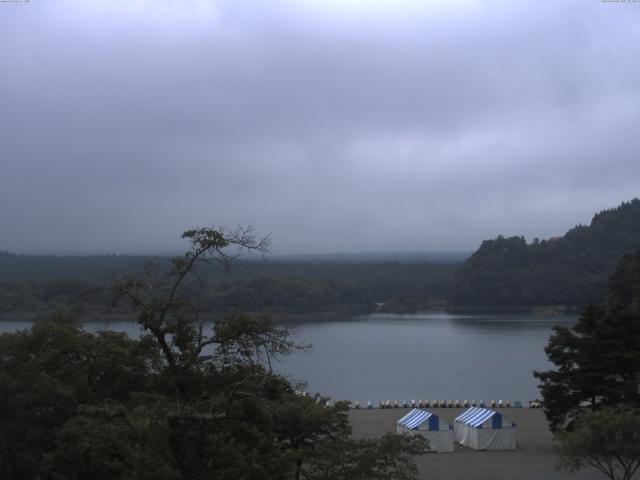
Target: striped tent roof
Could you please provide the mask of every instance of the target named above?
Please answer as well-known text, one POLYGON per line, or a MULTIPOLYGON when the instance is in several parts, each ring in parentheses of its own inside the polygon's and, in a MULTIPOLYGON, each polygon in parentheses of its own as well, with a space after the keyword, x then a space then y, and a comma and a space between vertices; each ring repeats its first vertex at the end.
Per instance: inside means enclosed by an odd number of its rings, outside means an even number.
POLYGON ((455 418, 455 421, 464 423, 473 427, 478 427, 488 420, 496 415, 501 416, 499 413, 488 409, 478 407, 474 407, 469 409, 464 412, 459 416, 455 418))
POLYGON ((417 428, 424 423, 428 421, 430 417, 434 416, 434 414, 428 411, 419 409, 412 409, 409 413, 397 421, 398 424, 406 427, 410 429, 414 429, 417 428))

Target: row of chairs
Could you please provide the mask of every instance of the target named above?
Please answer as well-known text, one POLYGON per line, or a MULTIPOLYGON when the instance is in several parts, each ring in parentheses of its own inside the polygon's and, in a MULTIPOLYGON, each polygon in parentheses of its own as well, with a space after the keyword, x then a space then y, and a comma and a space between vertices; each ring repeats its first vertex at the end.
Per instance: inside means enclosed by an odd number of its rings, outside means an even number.
MULTIPOLYGON (((405 400, 401 402, 394 400, 382 400, 378 402, 378 408, 384 409, 387 408, 440 408, 457 408, 484 407, 489 406, 492 408, 521 408, 523 403, 516 401, 512 404, 510 400, 497 400, 499 401, 491 400, 488 405, 482 400, 466 400, 462 401, 456 400, 418 400, 420 401, 413 400, 409 401, 405 400)), ((352 405, 354 408, 359 409, 361 404, 356 400, 352 405)), ((367 401, 367 409, 373 409, 374 405, 371 401, 367 401)))

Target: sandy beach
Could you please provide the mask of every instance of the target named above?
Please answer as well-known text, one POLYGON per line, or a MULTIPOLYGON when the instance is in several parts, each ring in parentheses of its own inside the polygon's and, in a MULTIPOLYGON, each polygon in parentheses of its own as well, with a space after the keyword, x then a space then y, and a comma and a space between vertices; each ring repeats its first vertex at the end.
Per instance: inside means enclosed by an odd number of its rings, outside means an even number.
MULTIPOLYGON (((499 409, 505 418, 517 424, 517 449, 513 451, 476 451, 456 444, 454 453, 435 453, 422 456, 417 459, 421 479, 440 480, 472 479, 479 480, 600 480, 607 478, 593 468, 574 473, 559 472, 555 468, 559 458, 552 436, 548 429, 542 410, 525 408, 515 409, 499 409)), ((403 408, 391 409, 351 410, 349 418, 353 429, 353 436, 357 438, 373 438, 395 430, 396 421, 410 410, 403 408)), ((450 408, 440 409, 428 409, 438 415, 441 419, 452 424, 455 417, 465 409, 450 408)))

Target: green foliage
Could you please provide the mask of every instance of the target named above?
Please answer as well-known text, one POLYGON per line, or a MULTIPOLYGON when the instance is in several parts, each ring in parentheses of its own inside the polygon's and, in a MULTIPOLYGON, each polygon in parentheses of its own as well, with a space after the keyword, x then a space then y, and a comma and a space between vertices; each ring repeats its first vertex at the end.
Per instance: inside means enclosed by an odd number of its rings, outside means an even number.
POLYGON ((397 435, 388 433, 378 440, 367 439, 355 440, 345 438, 337 441, 329 440, 322 442, 315 451, 313 458, 305 470, 302 477, 306 480, 408 480, 415 479, 417 475, 417 469, 412 456, 423 454, 428 450, 428 441, 422 436, 397 435))
MULTIPOLYGON (((268 239, 256 239, 250 229, 237 229, 231 233, 212 229, 193 229, 182 235, 193 246, 207 247, 205 258, 198 257, 198 278, 186 278, 181 287, 182 299, 201 307, 201 311, 221 315, 238 312, 277 315, 290 319, 305 315, 309 318, 323 314, 359 314, 374 311, 374 302, 388 302, 387 310, 392 308, 402 312, 442 306, 446 301, 453 272, 461 255, 446 255, 426 257, 411 256, 404 262, 383 262, 377 257, 315 260, 235 261, 232 276, 225 273, 231 263, 251 240, 252 249, 264 254, 268 246, 268 239)), ((0 314, 10 319, 20 315, 35 315, 39 318, 54 311, 66 310, 91 318, 130 314, 131 310, 109 306, 109 291, 103 286, 112 282, 115 274, 119 278, 155 279, 168 271, 177 271, 188 265, 195 250, 177 258, 121 256, 27 256, 0 252, 0 314)))
POLYGON ((208 311, 221 312, 247 311, 265 313, 299 313, 306 314, 310 313, 333 312, 358 313, 372 311, 374 299, 368 288, 349 285, 339 285, 320 280, 307 278, 275 277, 258 277, 248 281, 223 284, 213 290, 203 301, 204 306, 208 311))
POLYGON ((640 466, 640 411, 626 408, 604 408, 597 411, 587 413, 581 416, 572 430, 557 434, 556 438, 559 442, 562 456, 559 467, 571 472, 579 470, 588 465, 597 469, 612 480, 629 480, 640 466))
POLYGON ((500 236, 494 240, 484 241, 478 250, 457 270, 452 289, 454 303, 458 305, 523 306, 562 305, 585 305, 602 301, 606 294, 607 278, 614 270, 617 260, 640 246, 640 199, 635 199, 616 208, 597 213, 589 226, 577 226, 562 237, 527 244, 523 237, 504 238, 500 236))
POLYGON ((37 478, 44 466, 41 459, 56 448, 58 433, 69 419, 75 416, 81 407, 109 402, 128 403, 133 392, 151 388, 152 377, 159 360, 157 352, 144 343, 130 340, 123 334, 112 332, 88 334, 71 322, 60 317, 36 324, 30 331, 0 335, 0 449, 11 478, 37 478))
POLYGON ((70 418, 57 433, 56 448, 50 455, 45 469, 52 473, 52 478, 70 480, 94 479, 99 480, 177 480, 182 478, 176 467, 172 452, 168 444, 169 429, 164 417, 166 410, 157 411, 150 405, 140 405, 132 410, 120 405, 107 404, 96 407, 85 407, 79 410, 77 415, 70 418))
MULTIPOLYGON (((199 265, 199 279, 187 278, 182 286, 182 299, 200 306, 201 311, 219 316, 239 312, 274 315, 289 320, 322 315, 352 315, 372 312, 376 301, 386 302, 384 311, 407 312, 442 306, 446 303, 449 286, 455 265, 430 263, 415 264, 397 263, 378 264, 374 263, 350 264, 346 263, 258 262, 245 262, 234 267, 232 274, 224 276, 207 264, 199 265)), ((40 317, 54 311, 67 310, 88 318, 98 317, 129 316, 132 310, 123 305, 112 306, 110 291, 103 286, 110 278, 105 274, 102 281, 80 277, 66 280, 62 267, 53 267, 47 275, 53 277, 48 280, 5 281, 0 283, 0 314, 10 319, 20 315, 36 315, 40 317)), ((131 266, 121 269, 121 276, 143 277, 156 276, 177 265, 165 259, 147 259, 141 262, 144 268, 135 269, 131 266)), ((91 268, 92 260, 86 258, 87 269, 91 268)), ((178 266, 187 259, 180 257, 178 266)))
POLYGON ((287 380, 271 371, 271 359, 302 348, 291 341, 286 328, 274 325, 266 318, 235 313, 215 323, 212 332, 205 332, 198 308, 184 298, 183 292, 199 263, 211 260, 226 263, 234 257, 226 248, 259 249, 265 246, 244 229, 228 233, 203 228, 184 233, 193 246, 185 256, 172 260, 167 273, 148 269, 143 276, 128 278, 113 286, 116 293, 132 302, 145 333, 139 341, 114 332, 85 333, 72 319, 61 316, 35 324, 31 330, 0 335, 0 463, 3 477, 19 480, 45 479, 62 480, 98 479, 135 480, 246 480, 318 478, 327 467, 322 455, 332 453, 334 462, 344 461, 344 468, 370 473, 369 478, 414 479, 416 472, 410 455, 424 453, 424 444, 388 436, 380 440, 350 441, 345 403, 328 406, 325 398, 298 396, 287 380))
MULTIPOLYGON (((308 278, 261 276, 253 279, 231 282, 207 283, 207 277, 201 278, 201 282, 187 282, 182 297, 200 305, 207 313, 223 315, 238 312, 287 315, 332 313, 349 315, 370 312, 374 307, 374 298, 370 289, 365 286, 308 278)), ((108 290, 85 280, 65 280, 59 279, 40 282, 4 282, 0 284, 0 313, 9 318, 21 314, 45 314, 52 311, 68 310, 87 317, 131 314, 131 309, 109 306, 110 296, 108 290)))
POLYGON ((561 429, 582 412, 580 406, 586 402, 594 409, 608 405, 624 404, 633 406, 640 405, 640 326, 640 310, 638 306, 640 287, 638 276, 640 269, 640 249, 636 254, 623 257, 612 279, 609 301, 605 304, 588 306, 573 328, 556 327, 545 350, 550 360, 558 369, 534 374, 541 382, 540 389, 544 399, 545 412, 552 429, 561 429))
POLYGON ((31 281, 7 281, 0 283, 0 314, 12 314, 29 313, 44 314, 62 310, 67 310, 79 314, 100 311, 104 311, 109 297, 107 289, 87 280, 73 279, 60 279, 53 280, 31 281))
POLYGON ((231 478, 236 479, 291 478, 299 463, 304 463, 316 442, 330 437, 343 438, 349 433, 344 404, 327 407, 324 400, 295 395, 287 381, 269 371, 256 349, 266 348, 271 356, 286 353, 286 331, 246 316, 235 316, 220 324, 212 336, 216 340, 211 353, 202 355, 199 361, 174 368, 161 358, 162 350, 148 340, 133 340, 113 332, 86 333, 72 322, 59 318, 36 324, 31 331, 0 335, 0 460, 8 478, 113 479, 168 479, 231 478))

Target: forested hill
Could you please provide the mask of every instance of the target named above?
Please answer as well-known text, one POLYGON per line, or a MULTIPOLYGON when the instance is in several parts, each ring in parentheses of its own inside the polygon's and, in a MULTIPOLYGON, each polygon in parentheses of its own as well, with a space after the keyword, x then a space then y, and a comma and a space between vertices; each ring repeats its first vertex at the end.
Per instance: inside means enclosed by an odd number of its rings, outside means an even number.
MULTIPOLYGON (((385 302, 385 310, 396 312, 415 311, 428 308, 439 308, 446 304, 453 272, 459 263, 427 261, 413 263, 393 262, 378 262, 378 257, 368 257, 359 262, 348 263, 345 259, 326 261, 319 259, 272 260, 239 261, 233 265, 229 274, 218 264, 200 266, 198 280, 184 286, 184 294, 208 313, 225 314, 239 311, 287 316, 325 314, 354 314, 375 311, 375 302, 385 302)), ((112 315, 113 311, 108 287, 116 275, 138 274, 153 262, 159 271, 164 271, 170 259, 166 257, 104 256, 40 256, 18 255, 0 252, 0 317, 10 319, 20 316, 42 316, 55 310, 71 310, 85 317, 112 315)))
POLYGON ((498 238, 484 241, 476 252, 456 270, 452 288, 453 302, 458 305, 517 306, 571 305, 578 306, 600 302, 606 294, 608 279, 620 258, 640 247, 640 200, 634 199, 619 206, 596 214, 588 226, 580 225, 568 231, 563 237, 527 243, 523 237, 498 238))

